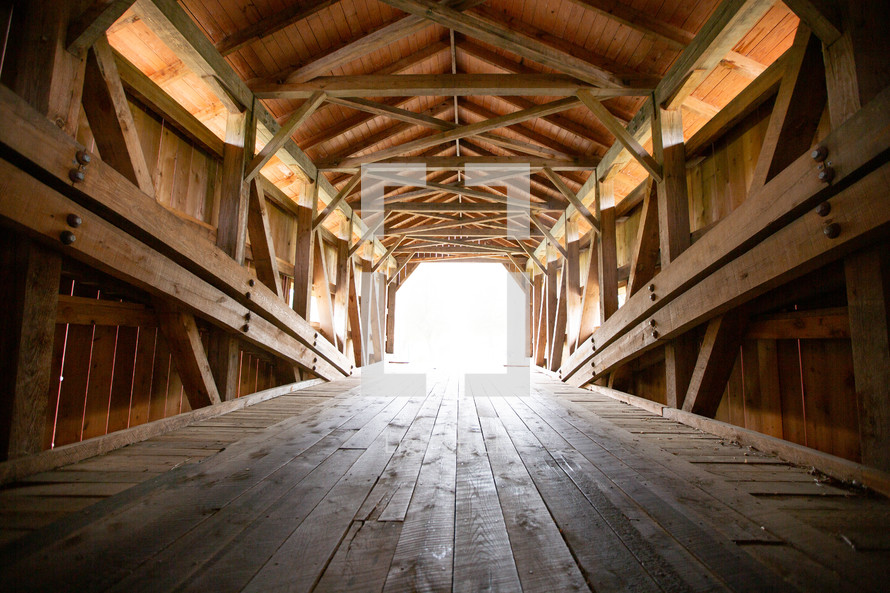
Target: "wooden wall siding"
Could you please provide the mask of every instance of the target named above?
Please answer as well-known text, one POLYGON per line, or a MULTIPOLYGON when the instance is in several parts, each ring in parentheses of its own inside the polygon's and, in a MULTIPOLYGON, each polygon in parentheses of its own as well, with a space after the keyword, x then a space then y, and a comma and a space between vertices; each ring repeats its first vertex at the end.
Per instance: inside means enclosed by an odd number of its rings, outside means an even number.
POLYGON ((854 461, 860 461, 860 442, 856 395, 853 380, 852 350, 850 340, 746 340, 740 349, 733 371, 714 419, 790 441, 854 461))
MULTIPOLYGON (((59 323, 56 330, 44 443, 46 449, 79 441, 187 412, 191 409, 166 341, 155 326, 120 326, 72 324, 59 323)), ((276 386, 273 361, 268 357, 260 357, 254 352, 241 352, 238 397, 276 386)), ((101 290, 66 278, 61 285, 61 294, 91 298, 101 298, 101 290)))

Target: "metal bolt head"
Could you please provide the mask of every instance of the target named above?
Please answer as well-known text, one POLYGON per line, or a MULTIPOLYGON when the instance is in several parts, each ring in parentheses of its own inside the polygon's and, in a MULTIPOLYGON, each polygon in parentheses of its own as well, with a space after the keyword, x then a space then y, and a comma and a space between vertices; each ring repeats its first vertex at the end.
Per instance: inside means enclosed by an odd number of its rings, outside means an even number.
POLYGON ((819 216, 824 217, 828 215, 831 211, 831 207, 830 203, 826 201, 821 203, 816 209, 816 212, 819 216))
POLYGON ((828 239, 833 239, 837 238, 840 234, 841 230, 840 225, 836 223, 831 223, 823 226, 823 232, 828 239))
POLYGON ((255 280, 251 278, 251 279, 248 280, 248 284, 251 288, 252 287, 255 285, 255 280))
POLYGON ((61 242, 65 245, 71 245, 76 241, 76 237, 74 233, 70 231, 66 230, 61 232, 59 238, 61 242))
POLYGON ((244 324, 241 329, 242 329, 242 332, 247 333, 249 330, 249 324, 244 324))
POLYGON ((649 284, 648 287, 649 292, 654 292, 655 290, 655 285, 653 284, 649 284))
POLYGON ((244 318, 247 322, 248 321, 251 319, 251 311, 250 313, 249 311, 245 313, 244 318))
POLYGON ((251 293, 249 292, 248 291, 245 295, 247 300, 251 299, 251 293))
POLYGON ((653 330, 651 335, 653 339, 657 339, 659 337, 659 333, 657 330, 653 330))
POLYGON ((818 179, 826 183, 831 183, 834 178, 835 173, 833 168, 829 167, 826 167, 818 173, 818 179))
POLYGON ((81 150, 76 153, 76 159, 79 164, 85 166, 91 163, 91 156, 87 151, 81 150))
POLYGON ((78 228, 82 223, 82 218, 76 214, 72 213, 67 215, 66 221, 69 226, 73 228, 78 228))
POLYGON ((85 175, 83 171, 79 169, 73 169, 69 171, 69 177, 72 182, 76 183, 84 181, 85 175))
POLYGON ((653 294, 650 294, 650 300, 653 301, 657 300, 657 296, 655 293, 651 293, 653 294))
POLYGON ((657 323, 655 319, 650 319, 649 323, 650 327, 656 327, 657 323))
POLYGON ((816 162, 820 162, 824 161, 827 157, 828 153, 828 149, 824 145, 820 145, 812 150, 811 154, 811 158, 816 162))

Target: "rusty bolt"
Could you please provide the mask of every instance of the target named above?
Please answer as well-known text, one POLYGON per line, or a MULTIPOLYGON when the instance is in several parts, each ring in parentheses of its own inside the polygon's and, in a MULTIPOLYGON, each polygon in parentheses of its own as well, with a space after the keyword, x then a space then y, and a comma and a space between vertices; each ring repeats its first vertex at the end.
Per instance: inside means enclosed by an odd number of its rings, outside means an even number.
POLYGON ((249 311, 245 313, 244 318, 247 322, 248 321, 251 319, 251 311, 250 313, 249 311))
POLYGON ((816 212, 819 216, 823 217, 827 216, 831 211, 831 207, 830 203, 826 201, 827 202, 823 202, 817 207, 816 212))
POLYGON ((69 226, 73 228, 78 228, 82 223, 82 219, 79 215, 71 213, 66 217, 66 221, 69 226))
POLYGON ((828 149, 823 145, 821 145, 812 150, 811 154, 811 158, 816 162, 820 162, 824 161, 827 157, 828 153, 828 149))
POLYGON ((657 339, 659 337, 659 333, 657 330, 653 330, 651 335, 653 339, 657 339))
POLYGON ((59 237, 60 241, 65 245, 71 245, 76 241, 76 237, 74 233, 70 231, 66 230, 61 233, 59 237))
POLYGON ((657 323, 655 319, 650 319, 649 323, 650 327, 656 327, 657 323))
POLYGON ((80 165, 85 166, 91 164, 91 156, 87 151, 81 150, 76 153, 76 160, 80 165))
POLYGON ((249 324, 244 324, 241 329, 242 329, 243 332, 247 333, 249 330, 249 324))
POLYGON ((85 177, 84 172, 80 169, 73 169, 69 171, 69 177, 71 181, 75 183, 84 181, 85 177))
POLYGON ((835 173, 833 168, 829 167, 825 167, 824 169, 819 172, 818 177, 820 180, 826 183, 831 183, 834 178, 835 173))
POLYGON ((823 226, 823 232, 828 239, 833 239, 837 238, 840 234, 841 230, 839 224, 835 223, 831 223, 823 226))

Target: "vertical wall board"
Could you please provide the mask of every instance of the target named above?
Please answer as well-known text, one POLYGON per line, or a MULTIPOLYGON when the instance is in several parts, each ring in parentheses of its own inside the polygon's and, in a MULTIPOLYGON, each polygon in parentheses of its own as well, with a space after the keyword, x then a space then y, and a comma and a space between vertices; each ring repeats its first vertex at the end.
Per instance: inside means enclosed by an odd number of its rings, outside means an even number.
POLYGON ((176 153, 178 138, 170 128, 165 126, 160 135, 160 139, 158 163, 153 180, 157 202, 173 208, 172 197, 176 171, 176 153))
POLYGON ((810 447, 855 461, 860 461, 860 438, 854 382, 851 344, 848 340, 801 340, 801 355, 806 406, 807 435, 810 447))
POLYGON ((782 414, 783 438, 792 442, 806 446, 808 445, 804 415, 804 405, 803 394, 801 390, 802 379, 800 363, 800 350, 798 340, 777 340, 777 358, 782 414))
POLYGON ((74 325, 69 325, 64 365, 62 371, 62 378, 56 423, 54 446, 62 445, 80 441, 82 432, 84 408, 87 386, 94 326, 90 325, 74 325))
POLYGON ((134 121, 137 135, 139 138, 143 154, 148 168, 153 180, 156 178, 162 128, 162 123, 144 110, 139 106, 131 102, 129 104, 134 121))
POLYGON ((52 362, 49 387, 47 396, 48 400, 46 422, 43 443, 43 449, 48 449, 52 447, 55 424, 61 384, 61 376, 68 328, 68 324, 57 324, 55 331, 52 362))
POLYGON ((117 326, 96 326, 93 334, 92 349, 88 386, 84 410, 82 440, 106 434, 113 371, 117 332, 117 326))
POLYGON ((158 331, 156 342, 153 370, 148 420, 152 421, 164 418, 166 409, 171 366, 171 353, 164 337, 158 331))
POLYGON ((114 367, 108 416, 107 432, 114 432, 128 427, 134 374, 134 367, 138 342, 138 328, 120 326, 118 330, 114 367))
POLYGON ((197 148, 193 148, 190 162, 188 180, 188 193, 191 201, 190 210, 196 219, 209 223, 212 212, 212 195, 208 190, 209 184, 208 157, 197 148))
POLYGON ((155 365, 155 353, 158 329, 154 328, 139 328, 138 341, 136 351, 131 403, 128 426, 132 427, 148 422, 153 379, 153 372, 155 365))
POLYGON ((249 353, 242 352, 240 359, 239 385, 238 390, 238 397, 241 397, 250 393, 250 372, 252 357, 249 353))
POLYGON ((201 219, 196 215, 201 208, 199 201, 189 194, 189 186, 192 156, 194 152, 191 146, 187 144, 177 137, 175 156, 175 169, 170 201, 173 208, 190 216, 201 219))
POLYGON ((169 372, 169 379, 164 417, 167 418, 174 416, 180 413, 182 406, 182 401, 184 398, 184 391, 182 381, 174 364, 171 364, 169 372))
POLYGON ((639 396, 661 404, 666 404, 665 365, 663 360, 634 373, 633 375, 635 391, 633 393, 639 396))
POLYGON ((774 341, 764 340, 746 340, 742 347, 742 365, 744 393, 745 428, 780 438, 782 438, 781 408, 774 341))

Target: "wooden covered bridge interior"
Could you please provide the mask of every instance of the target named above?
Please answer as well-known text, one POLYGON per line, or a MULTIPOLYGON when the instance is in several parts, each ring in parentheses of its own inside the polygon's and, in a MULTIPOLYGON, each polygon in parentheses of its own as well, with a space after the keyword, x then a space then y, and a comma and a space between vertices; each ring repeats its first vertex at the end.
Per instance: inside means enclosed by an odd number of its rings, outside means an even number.
POLYGON ((890 67, 890 2, 837 0, 5 0, 0 5, 0 588, 4 591, 883 591, 890 554, 890 67), (524 343, 530 386, 511 390, 495 377, 468 387, 461 374, 429 373, 424 390, 367 391, 368 376, 393 354, 398 292, 421 263, 443 261, 494 262, 505 267, 525 295, 524 343))

